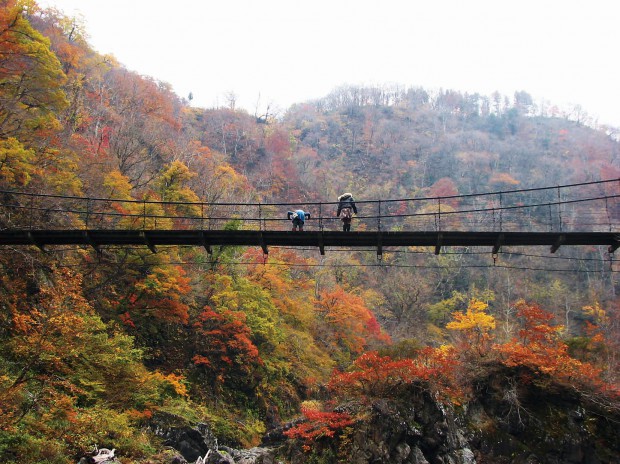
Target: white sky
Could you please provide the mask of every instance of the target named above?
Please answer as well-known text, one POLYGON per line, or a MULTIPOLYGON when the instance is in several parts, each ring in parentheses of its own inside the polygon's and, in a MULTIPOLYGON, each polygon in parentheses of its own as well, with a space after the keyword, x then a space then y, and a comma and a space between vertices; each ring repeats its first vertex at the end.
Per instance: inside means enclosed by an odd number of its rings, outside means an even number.
POLYGON ((538 103, 542 98, 558 105, 579 105, 600 123, 620 127, 620 2, 614 0, 166 0, 38 0, 41 6, 54 6, 71 16, 83 16, 90 44, 101 54, 111 53, 129 69, 169 83, 180 96, 186 97, 193 92, 193 106, 208 107, 227 104, 226 94, 234 92, 238 104, 254 114, 256 106, 263 113, 267 105, 284 110, 291 104, 325 96, 339 85, 399 84, 433 89, 442 88, 489 95, 496 90, 511 97, 515 91, 526 90, 538 103))

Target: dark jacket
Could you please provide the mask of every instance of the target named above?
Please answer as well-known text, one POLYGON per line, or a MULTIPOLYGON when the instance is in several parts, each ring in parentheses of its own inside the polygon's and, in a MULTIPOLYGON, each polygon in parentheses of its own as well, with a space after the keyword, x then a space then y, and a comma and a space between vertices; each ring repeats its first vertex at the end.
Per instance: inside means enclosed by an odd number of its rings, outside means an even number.
POLYGON ((357 213, 357 209, 353 198, 351 194, 349 193, 345 193, 338 198, 339 201, 337 213, 336 215, 339 216, 343 208, 351 208, 356 215, 357 213))

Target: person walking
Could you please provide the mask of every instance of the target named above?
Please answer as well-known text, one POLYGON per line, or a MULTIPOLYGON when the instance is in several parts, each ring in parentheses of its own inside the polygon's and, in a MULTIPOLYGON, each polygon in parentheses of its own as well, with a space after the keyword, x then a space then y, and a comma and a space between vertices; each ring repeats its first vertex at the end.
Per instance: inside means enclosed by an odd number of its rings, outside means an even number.
POLYGON ((357 208, 355 202, 351 193, 345 193, 338 197, 338 204, 337 215, 341 220, 343 224, 343 231, 350 231, 352 218, 353 213, 357 214, 357 208))
POLYGON ((310 217, 310 213, 302 210, 297 210, 293 211, 287 211, 287 218, 292 221, 292 231, 303 231, 303 227, 306 219, 310 217))

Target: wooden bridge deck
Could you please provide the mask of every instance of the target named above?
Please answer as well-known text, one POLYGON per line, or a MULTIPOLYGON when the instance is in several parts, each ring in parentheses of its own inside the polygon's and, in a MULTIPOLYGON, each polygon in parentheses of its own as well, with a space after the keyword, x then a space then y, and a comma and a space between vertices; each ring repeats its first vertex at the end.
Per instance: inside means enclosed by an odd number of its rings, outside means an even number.
POLYGON ((326 247, 334 246, 355 247, 375 247, 381 256, 384 247, 420 246, 433 248, 436 255, 445 246, 489 247, 494 252, 505 246, 548 246, 552 254, 561 246, 576 246, 599 245, 608 246, 608 252, 613 253, 620 245, 620 234, 611 232, 500 232, 450 231, 355 231, 351 232, 331 231, 306 231, 300 232, 286 231, 232 230, 43 230, 36 230, 8 230, 0 231, 0 246, 15 246, 34 245, 42 249, 48 246, 63 245, 89 245, 96 249, 108 245, 124 246, 131 245, 144 245, 155 253, 157 246, 191 245, 204 247, 211 253, 211 247, 223 245, 236 246, 260 246, 266 254, 270 246, 317 247, 323 255, 326 247))

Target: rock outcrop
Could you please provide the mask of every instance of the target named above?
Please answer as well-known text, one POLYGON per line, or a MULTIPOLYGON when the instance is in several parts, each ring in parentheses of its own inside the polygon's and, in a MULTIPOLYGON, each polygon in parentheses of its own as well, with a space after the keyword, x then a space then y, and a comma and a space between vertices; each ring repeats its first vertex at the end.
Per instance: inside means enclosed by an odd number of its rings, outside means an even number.
POLYGON ((478 393, 474 401, 470 402, 463 416, 468 428, 468 439, 481 462, 521 464, 541 463, 558 464, 587 464, 620 463, 620 434, 617 429, 620 422, 620 405, 592 392, 579 392, 574 385, 544 381, 523 383, 522 378, 534 378, 534 373, 505 368, 495 370, 475 386, 478 393))
POLYGON ((292 423, 266 433, 261 447, 240 451, 220 445, 205 423, 195 428, 170 415, 153 418, 151 429, 181 454, 186 461, 204 464, 232 464, 329 463, 346 462, 350 464, 388 463, 393 464, 534 464, 538 463, 561 464, 620 464, 620 436, 616 425, 620 423, 620 411, 617 404, 594 401, 591 396, 578 393, 574 386, 554 383, 539 384, 518 382, 523 373, 508 369, 497 369, 478 379, 469 402, 460 408, 446 406, 425 389, 413 385, 395 398, 379 398, 364 404, 343 405, 342 410, 356 411, 357 422, 333 437, 320 439, 311 443, 310 449, 304 449, 304 443, 287 439, 283 432, 296 423, 292 423))
MULTIPOLYGON (((456 408, 443 405, 435 400, 428 392, 414 388, 397 398, 373 400, 362 415, 362 419, 336 437, 316 442, 309 451, 304 451, 301 443, 284 445, 280 450, 286 462, 302 463, 307 462, 366 464, 375 463, 414 464, 537 464, 620 464, 620 435, 617 428, 620 423, 620 410, 617 404, 593 401, 591 396, 578 393, 574 386, 549 383, 543 385, 519 383, 520 374, 508 369, 494 371, 477 383, 473 397, 465 406, 456 408)), ((272 432, 265 442, 275 447, 277 434, 272 432)))
POLYGON ((178 416, 166 413, 158 412, 150 420, 148 426, 152 433, 160 437, 164 440, 163 444, 172 448, 182 455, 186 462, 194 462, 200 458, 205 456, 210 450, 214 451, 218 451, 218 441, 209 428, 207 424, 199 424, 195 426, 178 416))
POLYGON ((365 414, 366 419, 358 422, 342 434, 335 440, 321 441, 308 453, 300 447, 287 447, 284 456, 287 462, 301 463, 306 462, 346 462, 352 464, 381 463, 406 464, 472 464, 476 462, 473 451, 470 446, 460 417, 453 409, 444 407, 436 401, 426 392, 412 390, 410 395, 398 401, 383 399, 374 400, 365 414))

